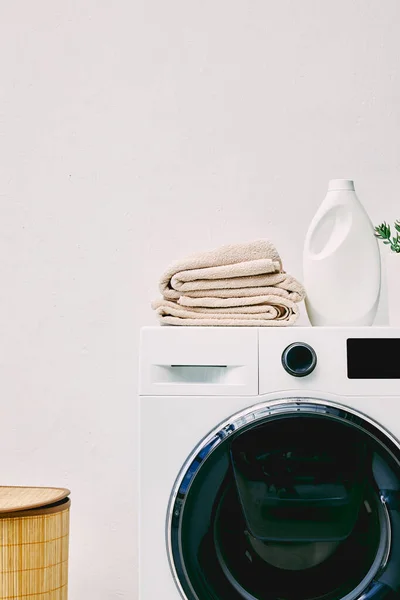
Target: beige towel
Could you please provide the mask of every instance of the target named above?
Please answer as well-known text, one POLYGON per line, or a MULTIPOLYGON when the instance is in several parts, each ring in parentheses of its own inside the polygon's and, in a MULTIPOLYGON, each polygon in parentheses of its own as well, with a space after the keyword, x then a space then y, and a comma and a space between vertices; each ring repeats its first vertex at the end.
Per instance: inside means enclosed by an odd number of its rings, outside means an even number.
POLYGON ((200 290, 254 287, 262 284, 266 274, 279 273, 282 269, 282 264, 279 255, 273 245, 264 239, 250 243, 224 246, 213 251, 198 254, 174 263, 170 267, 163 275, 160 282, 160 290, 163 295, 169 290, 173 290, 183 293, 200 290))
POLYGON ((305 296, 304 289, 298 281, 283 271, 280 257, 274 246, 269 241, 260 240, 251 243, 224 246, 216 250, 196 255, 173 263, 161 278, 160 289, 164 299, 153 302, 153 307, 156 311, 162 323, 171 325, 258 326, 282 326, 291 325, 297 320, 299 312, 297 305, 305 296))
MULTIPOLYGON (((235 297, 267 295, 271 293, 288 297, 295 302, 301 302, 304 298, 304 288, 298 281, 291 276, 285 273, 267 274, 257 282, 262 284, 257 287, 250 287, 240 288, 236 287, 215 289, 202 289, 186 291, 182 297, 182 292, 169 288, 165 290, 164 295, 166 299, 178 301, 181 297, 188 298, 196 298, 200 299, 209 297, 216 298, 235 298, 235 297)), ((228 284, 233 284, 230 279, 228 284)))
POLYGON ((259 304, 253 305, 217 307, 187 307, 172 301, 161 299, 152 304, 163 324, 174 325, 201 326, 286 326, 294 324, 298 317, 299 311, 297 305, 291 300, 272 295, 258 298, 259 304))
POLYGON ((290 298, 285 290, 269 288, 267 293, 261 293, 257 296, 248 296, 224 298, 212 297, 194 298, 185 296, 181 296, 177 302, 179 305, 191 308, 195 307, 200 308, 223 308, 246 307, 250 309, 250 306, 281 305, 291 310, 295 306, 295 302, 290 298))

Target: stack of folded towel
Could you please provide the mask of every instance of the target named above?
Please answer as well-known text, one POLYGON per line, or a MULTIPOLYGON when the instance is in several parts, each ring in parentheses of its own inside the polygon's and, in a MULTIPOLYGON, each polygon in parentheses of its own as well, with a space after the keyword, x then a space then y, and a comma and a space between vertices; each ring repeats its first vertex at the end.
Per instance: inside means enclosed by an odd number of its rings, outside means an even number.
POLYGON ((305 295, 304 289, 298 281, 283 271, 282 262, 276 249, 269 241, 260 240, 250 243, 224 246, 211 252, 202 253, 174 263, 164 274, 160 282, 160 288, 163 298, 153 303, 153 307, 156 311, 162 324, 196 326, 291 326, 297 319, 299 314, 298 303, 304 299, 305 295))

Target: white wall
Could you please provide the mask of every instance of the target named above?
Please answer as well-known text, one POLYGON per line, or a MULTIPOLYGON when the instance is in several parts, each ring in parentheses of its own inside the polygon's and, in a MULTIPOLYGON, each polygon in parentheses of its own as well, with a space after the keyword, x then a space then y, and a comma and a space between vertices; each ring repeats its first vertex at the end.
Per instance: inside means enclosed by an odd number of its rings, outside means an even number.
POLYGON ((266 236, 276 243, 289 271, 301 278, 301 245, 308 224, 324 194, 329 177, 354 177, 359 194, 374 221, 400 217, 400 39, 399 35, 400 5, 397 0, 248 0, 108 0, 16 0, 0 3, 0 282, 0 483, 66 485, 72 489, 71 599, 95 598, 99 600, 135 599, 135 467, 137 342, 139 326, 155 322, 148 303, 157 293, 156 279, 169 261, 190 252, 229 242, 266 236))

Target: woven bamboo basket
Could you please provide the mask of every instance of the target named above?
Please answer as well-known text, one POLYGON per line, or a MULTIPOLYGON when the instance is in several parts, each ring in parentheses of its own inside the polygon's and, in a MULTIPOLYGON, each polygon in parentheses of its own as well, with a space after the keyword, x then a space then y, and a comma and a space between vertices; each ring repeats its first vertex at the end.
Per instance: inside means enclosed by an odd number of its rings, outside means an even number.
POLYGON ((68 590, 69 511, 70 509, 69 490, 57 488, 34 488, 0 487, 0 600, 67 600, 68 590))

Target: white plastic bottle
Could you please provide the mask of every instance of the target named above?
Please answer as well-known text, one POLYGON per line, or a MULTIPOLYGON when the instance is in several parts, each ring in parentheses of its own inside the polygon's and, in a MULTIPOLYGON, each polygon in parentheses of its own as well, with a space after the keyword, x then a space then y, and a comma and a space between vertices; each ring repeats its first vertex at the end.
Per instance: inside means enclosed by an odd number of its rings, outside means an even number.
POLYGON ((336 179, 330 181, 327 194, 312 221, 306 236, 303 259, 304 283, 307 294, 306 306, 310 322, 317 326, 335 326, 348 325, 359 326, 372 325, 378 307, 381 282, 381 269, 379 248, 370 219, 356 195, 353 181, 336 179))

